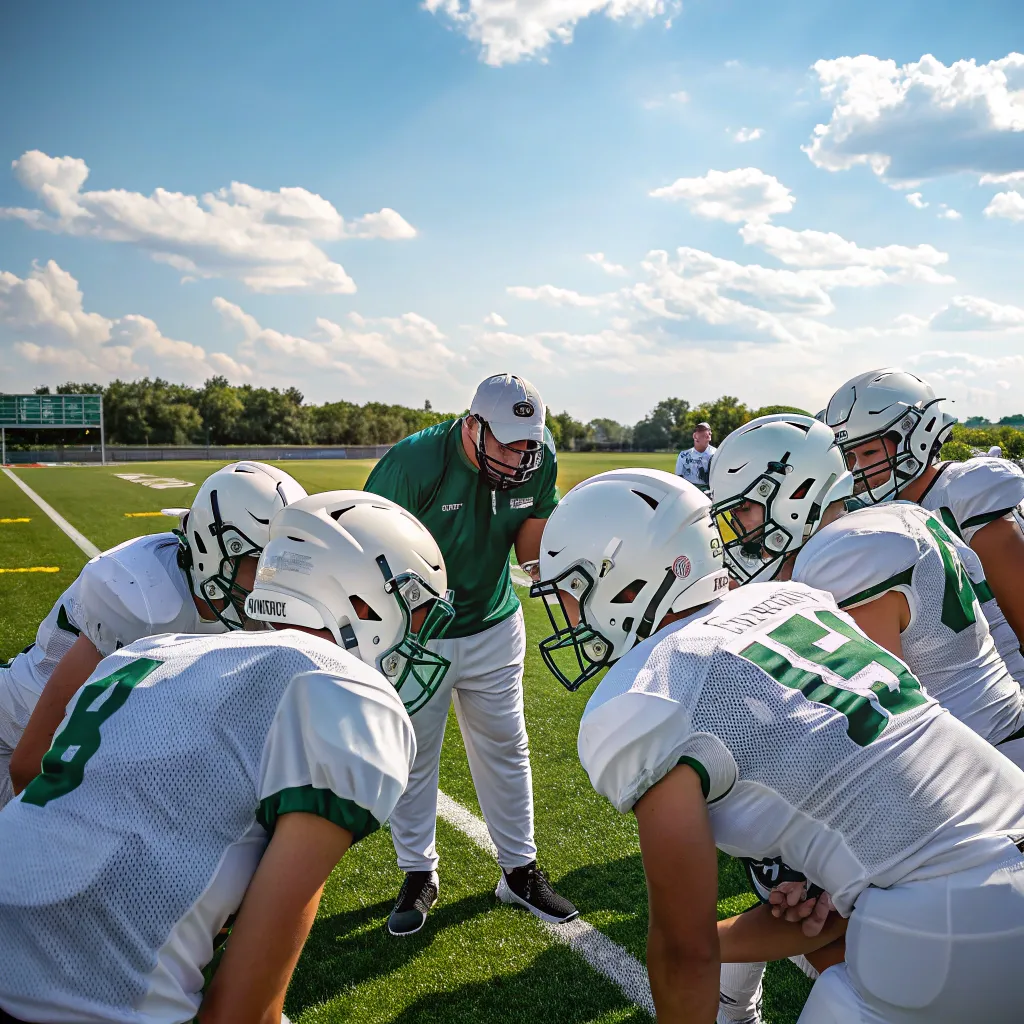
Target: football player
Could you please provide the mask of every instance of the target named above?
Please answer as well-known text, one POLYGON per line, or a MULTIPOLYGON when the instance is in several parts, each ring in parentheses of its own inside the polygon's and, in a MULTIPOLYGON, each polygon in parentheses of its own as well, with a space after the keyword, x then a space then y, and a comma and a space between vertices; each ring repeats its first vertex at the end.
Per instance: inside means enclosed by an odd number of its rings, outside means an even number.
POLYGON ((190 510, 181 510, 181 529, 132 539, 92 558, 39 626, 35 642, 0 670, 0 808, 35 776, 70 699, 101 660, 119 648, 141 638, 167 632, 218 633, 244 625, 243 602, 252 585, 257 559, 267 540, 270 520, 277 511, 307 494, 289 474, 260 462, 237 462, 215 472, 200 486, 190 510))
POLYGON ((274 516, 254 588, 245 601, 248 616, 271 624, 274 631, 238 631, 218 636, 167 634, 134 642, 103 660, 74 699, 39 775, 0 815, 0 1008, 16 1020, 177 1024, 198 1015, 203 1024, 263 1024, 280 1019, 288 981, 314 918, 323 884, 346 849, 386 820, 407 783, 416 743, 409 714, 434 692, 449 666, 423 645, 443 633, 453 616, 440 549, 422 525, 396 504, 362 492, 339 491, 302 498, 274 516), (213 957, 215 938, 238 911, 225 951, 200 1007, 204 968, 213 957))
MULTIPOLYGON (((757 583, 726 593, 719 538, 705 505, 647 471, 619 471, 586 480, 565 497, 544 528, 538 594, 550 599, 556 634, 545 641, 548 663, 571 656, 556 674, 573 687, 593 674, 594 662, 612 666, 589 700, 579 732, 579 754, 596 790, 637 820, 649 896, 648 972, 660 1020, 711 1021, 718 1005, 719 963, 773 959, 822 948, 846 931, 847 962, 826 969, 812 990, 800 1024, 878 1022, 949 1024, 970 1019, 1016 1021, 1024 985, 1015 961, 1024 953, 1024 856, 1017 844, 1024 832, 1024 773, 926 695, 906 665, 869 639, 828 594, 795 582, 757 583), (813 936, 762 907, 716 925, 717 847, 737 857, 779 857, 829 893, 837 910, 813 936)), ((841 467, 837 479, 816 489, 824 511, 853 486, 841 467)))
MULTIPOLYGON (((932 697, 991 744, 1009 743, 1000 750, 1021 765, 1024 755, 1017 740, 1024 725, 1024 694, 995 646, 985 612, 1005 628, 1005 622, 988 590, 978 557, 935 515, 910 502, 894 501, 845 514, 841 501, 829 508, 821 493, 832 481, 849 478, 831 429, 806 416, 783 414, 753 420, 726 438, 712 475, 713 515, 724 542, 725 560, 738 581, 793 579, 830 593, 873 640, 905 661, 932 697)), ((756 1021, 763 964, 723 968, 721 1020, 756 1021)), ((772 861, 746 864, 756 894, 765 902, 772 880, 798 879, 785 864, 772 861)))
MULTIPOLYGON (((1024 573, 1024 512, 1024 472, 1015 464, 1005 459, 980 457, 961 462, 940 462, 939 451, 950 435, 955 418, 942 408, 942 400, 929 385, 912 374, 891 367, 858 375, 842 386, 832 397, 826 409, 826 423, 833 428, 856 480, 856 494, 864 502, 874 504, 898 497, 939 513, 950 529, 957 531, 979 556, 993 594, 1014 633, 1013 646, 1018 649, 1024 637, 1024 593, 1018 584, 1024 573)), ((1024 676, 1008 657, 1009 644, 995 631, 998 644, 1017 679, 1024 685, 1024 676)))

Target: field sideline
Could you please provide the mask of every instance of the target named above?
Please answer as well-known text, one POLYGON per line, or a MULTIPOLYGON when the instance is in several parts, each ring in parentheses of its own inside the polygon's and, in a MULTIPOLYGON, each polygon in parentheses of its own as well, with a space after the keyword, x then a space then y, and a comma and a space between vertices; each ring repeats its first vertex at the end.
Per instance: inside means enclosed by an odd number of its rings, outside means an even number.
MULTIPOLYGON (((442 859, 440 899, 422 933, 401 941, 386 936, 384 924, 401 882, 386 828, 356 846, 333 874, 289 992, 285 1010, 294 1024, 337 1024, 344 1021, 461 1024, 650 1021, 649 1016, 566 946, 555 942, 529 914, 497 904, 492 893, 499 873, 493 860, 461 832, 441 820, 437 840, 442 859)), ((536 646, 548 624, 542 607, 524 601, 528 635, 525 696, 532 755, 540 861, 560 890, 575 901, 586 921, 643 961, 646 932, 646 894, 633 819, 619 814, 595 795, 576 758, 575 741, 580 714, 593 685, 570 695, 544 669, 536 646)), ((155 490, 114 474, 147 474, 197 484, 223 463, 188 462, 14 470, 16 474, 101 550, 134 536, 168 529, 173 522, 165 517, 133 515, 191 503, 195 486, 155 490)), ((0 661, 13 655, 32 640, 36 626, 84 564, 85 556, 6 476, 0 475, 0 569, 54 570, 0 574, 0 661)), ((768 969, 764 1013, 765 1024, 794 1024, 810 983, 787 962, 768 969)), ((616 466, 641 465, 671 470, 675 456, 624 453, 570 454, 560 456, 559 485, 563 492, 581 479, 616 466)), ((278 462, 311 492, 361 486, 373 462, 366 461, 278 462)), ((479 816, 479 812, 454 714, 450 715, 441 767, 441 789, 479 816)), ((719 915, 733 914, 753 902, 737 864, 720 854, 719 915)))

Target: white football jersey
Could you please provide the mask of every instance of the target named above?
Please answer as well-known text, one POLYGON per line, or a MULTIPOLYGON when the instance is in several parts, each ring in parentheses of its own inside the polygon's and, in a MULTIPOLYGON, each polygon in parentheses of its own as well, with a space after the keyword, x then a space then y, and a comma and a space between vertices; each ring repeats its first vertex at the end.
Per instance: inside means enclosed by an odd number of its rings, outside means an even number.
MULTIPOLYGON (((901 637, 903 659, 934 699, 990 743, 998 743, 1024 727, 1024 694, 997 650, 979 598, 978 587, 967 567, 969 561, 980 575, 980 560, 936 515, 913 503, 899 501, 864 508, 843 516, 814 534, 798 552, 792 579, 832 594, 841 609, 855 608, 894 590, 903 594, 909 604, 910 622, 901 637)), ((980 596, 990 595, 986 586, 980 596)))
POLYGON ((1024 834, 1024 773, 928 697, 903 663, 870 641, 828 594, 797 583, 748 584, 633 649, 611 668, 588 702, 580 727, 577 750, 596 790, 624 812, 680 762, 691 765, 700 777, 717 846, 730 855, 754 858, 777 857, 832 894, 837 910, 848 917, 862 889, 947 874, 976 865, 1005 849, 1005 837, 1024 834))
POLYGON ((52 671, 80 634, 85 634, 103 656, 144 637, 167 632, 190 633, 222 633, 228 628, 218 620, 203 620, 197 611, 186 576, 177 564, 178 538, 170 532, 131 539, 92 558, 58 600, 37 630, 35 642, 1 670, 4 685, 0 685, 0 700, 9 699, 31 712, 52 671))
POLYGON ((239 905, 279 815, 293 810, 320 814, 361 838, 389 816, 407 782, 416 747, 411 722, 394 688, 380 673, 324 639, 294 630, 204 637, 167 634, 138 641, 104 660, 76 696, 37 778, 0 815, 0 1007, 28 1021, 163 1024, 191 1020, 199 1006, 204 966, 212 959, 214 938, 239 905))
POLYGON ((938 474, 917 502, 925 508, 934 511, 948 510, 963 539, 969 544, 977 531, 995 519, 1013 517, 1024 529, 1024 471, 1014 463, 1003 459, 980 457, 961 462, 948 462, 937 464, 938 474))

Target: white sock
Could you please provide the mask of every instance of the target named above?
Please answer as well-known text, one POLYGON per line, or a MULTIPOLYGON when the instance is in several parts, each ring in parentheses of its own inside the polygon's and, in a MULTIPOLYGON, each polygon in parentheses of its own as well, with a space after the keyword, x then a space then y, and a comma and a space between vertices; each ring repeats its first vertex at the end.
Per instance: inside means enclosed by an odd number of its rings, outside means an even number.
POLYGON ((807 977, 813 981, 819 977, 819 973, 807 959, 804 955, 797 955, 789 958, 791 962, 801 970, 807 977))
POLYGON ((720 986, 720 1003, 717 1018, 717 1024, 737 1024, 743 1023, 757 1024, 761 1022, 760 1011, 762 992, 762 980, 765 967, 764 963, 739 964, 735 963, 723 963, 721 967, 720 986))

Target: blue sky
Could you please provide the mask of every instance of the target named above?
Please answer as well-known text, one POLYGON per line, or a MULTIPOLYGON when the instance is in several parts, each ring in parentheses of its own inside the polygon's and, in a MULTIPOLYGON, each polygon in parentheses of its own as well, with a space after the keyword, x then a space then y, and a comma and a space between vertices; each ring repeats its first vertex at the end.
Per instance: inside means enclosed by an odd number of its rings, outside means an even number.
POLYGON ((481 376, 506 368, 531 378, 555 408, 633 422, 670 393, 697 401, 729 392, 754 405, 778 401, 818 409, 846 377, 877 365, 900 364, 934 382, 962 417, 1024 410, 1024 61, 1007 42, 1022 38, 1024 11, 1015 3, 765 3, 761 0, 339 0, 313 4, 6 5, 0 19, 0 298, 0 379, 3 389, 151 374, 195 384, 218 372, 237 382, 299 387, 310 400, 388 400, 461 409, 481 376))

